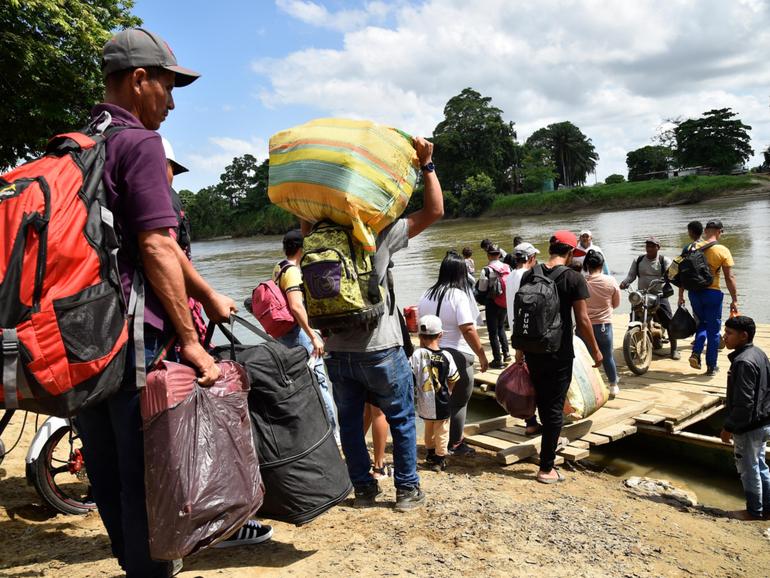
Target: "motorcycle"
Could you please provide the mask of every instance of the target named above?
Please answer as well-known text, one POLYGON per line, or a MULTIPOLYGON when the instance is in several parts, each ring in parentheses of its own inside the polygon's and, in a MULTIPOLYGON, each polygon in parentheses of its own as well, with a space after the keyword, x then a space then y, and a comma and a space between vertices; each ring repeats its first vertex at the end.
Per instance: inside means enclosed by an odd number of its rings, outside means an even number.
MULTIPOLYGON (((36 432, 25 457, 25 475, 28 484, 34 487, 42 500, 53 509, 64 514, 84 514, 97 508, 92 496, 82 451, 82 443, 74 425, 71 420, 50 416, 37 428, 38 419, 34 420, 36 432)), ((4 444, 0 440, 0 464, 7 453, 14 449, 21 438, 29 414, 26 414, 16 442, 7 452, 4 444)), ((3 433, 16 410, 6 410, 0 421, 0 435, 3 433)))
POLYGON ((627 365, 634 374, 641 375, 648 371, 653 355, 653 351, 660 348, 664 340, 664 328, 654 318, 659 308, 664 284, 662 280, 654 280, 647 290, 634 290, 629 292, 628 298, 632 308, 631 317, 623 342, 623 354, 627 365))

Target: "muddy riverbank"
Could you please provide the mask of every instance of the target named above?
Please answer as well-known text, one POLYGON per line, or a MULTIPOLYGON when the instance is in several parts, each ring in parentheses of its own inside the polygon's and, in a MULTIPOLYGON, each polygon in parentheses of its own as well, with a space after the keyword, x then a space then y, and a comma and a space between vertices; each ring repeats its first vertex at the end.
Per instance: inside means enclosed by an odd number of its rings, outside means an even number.
MULTIPOLYGON (((391 482, 385 481, 379 507, 360 511, 343 504, 303 528, 276 523, 273 541, 259 546, 203 552, 187 559, 181 577, 320 576, 525 576, 642 577, 665 576, 759 577, 767 575, 770 522, 735 522, 694 509, 654 501, 632 494, 617 477, 591 472, 566 472, 566 482, 551 487, 534 483, 536 465, 523 463, 501 468, 486 451, 473 458, 455 458, 445 473, 422 472, 422 483, 429 497, 426 508, 400 515, 391 509, 396 494, 391 482)), ((29 427, 19 447, 0 467, 0 575, 11 577, 43 576, 76 578, 121 576, 120 569, 110 556, 108 540, 97 515, 77 516, 50 515, 24 480, 23 453, 32 431, 29 427)), ((20 420, 15 420, 5 437, 15 440, 20 420)))

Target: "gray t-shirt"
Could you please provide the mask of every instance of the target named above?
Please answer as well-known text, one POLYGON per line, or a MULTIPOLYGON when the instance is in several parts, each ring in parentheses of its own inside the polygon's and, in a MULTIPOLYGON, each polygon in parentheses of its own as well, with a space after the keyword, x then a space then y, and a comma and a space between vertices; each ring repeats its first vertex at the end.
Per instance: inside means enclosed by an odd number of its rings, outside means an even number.
POLYGON ((638 286, 639 290, 647 290, 654 279, 662 279, 665 272, 671 265, 671 259, 664 257, 662 258, 663 266, 661 270, 661 256, 659 255, 652 261, 645 255, 640 258, 636 258, 632 263, 627 276, 623 282, 630 286, 637 278, 639 279, 638 286))
POLYGON ((378 275, 379 284, 385 289, 385 312, 376 326, 370 331, 359 329, 353 329, 349 331, 333 333, 326 341, 325 349, 330 352, 373 352, 403 345, 400 321, 395 306, 391 315, 391 300, 386 281, 387 270, 393 255, 398 251, 408 246, 408 226, 406 218, 398 220, 381 232, 377 237, 376 244, 377 249, 373 257, 373 263, 378 275))

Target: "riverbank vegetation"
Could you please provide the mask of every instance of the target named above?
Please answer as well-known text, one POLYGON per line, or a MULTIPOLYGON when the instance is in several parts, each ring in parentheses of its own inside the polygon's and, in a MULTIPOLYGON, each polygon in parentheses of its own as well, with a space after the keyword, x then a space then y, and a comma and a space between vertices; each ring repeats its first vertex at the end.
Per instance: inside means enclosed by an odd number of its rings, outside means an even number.
POLYGON ((694 203, 728 193, 757 187, 770 184, 770 179, 749 175, 732 176, 728 175, 702 176, 691 175, 670 179, 595 185, 590 187, 578 187, 549 192, 502 196, 496 197, 485 215, 531 215, 549 213, 564 213, 584 209, 605 209, 664 206, 678 204, 694 203))

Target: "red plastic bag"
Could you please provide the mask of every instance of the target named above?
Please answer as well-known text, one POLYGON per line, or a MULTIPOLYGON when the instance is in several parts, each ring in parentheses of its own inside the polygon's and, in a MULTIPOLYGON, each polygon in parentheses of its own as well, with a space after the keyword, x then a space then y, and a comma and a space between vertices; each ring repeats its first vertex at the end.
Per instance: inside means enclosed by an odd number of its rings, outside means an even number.
POLYGON ((536 404, 535 391, 531 381, 528 369, 525 362, 517 362, 506 368, 499 376, 495 388, 495 396, 497 401, 511 416, 523 419, 531 417, 535 414, 536 404))
POLYGON ((244 368, 235 362, 225 361, 218 363, 221 373, 219 380, 209 388, 198 386, 194 369, 177 363, 163 362, 159 369, 147 375, 147 385, 141 393, 141 409, 144 432, 145 478, 150 551, 153 560, 171 560, 181 558, 224 539, 239 528, 261 507, 264 494, 247 405, 249 386, 244 368))

